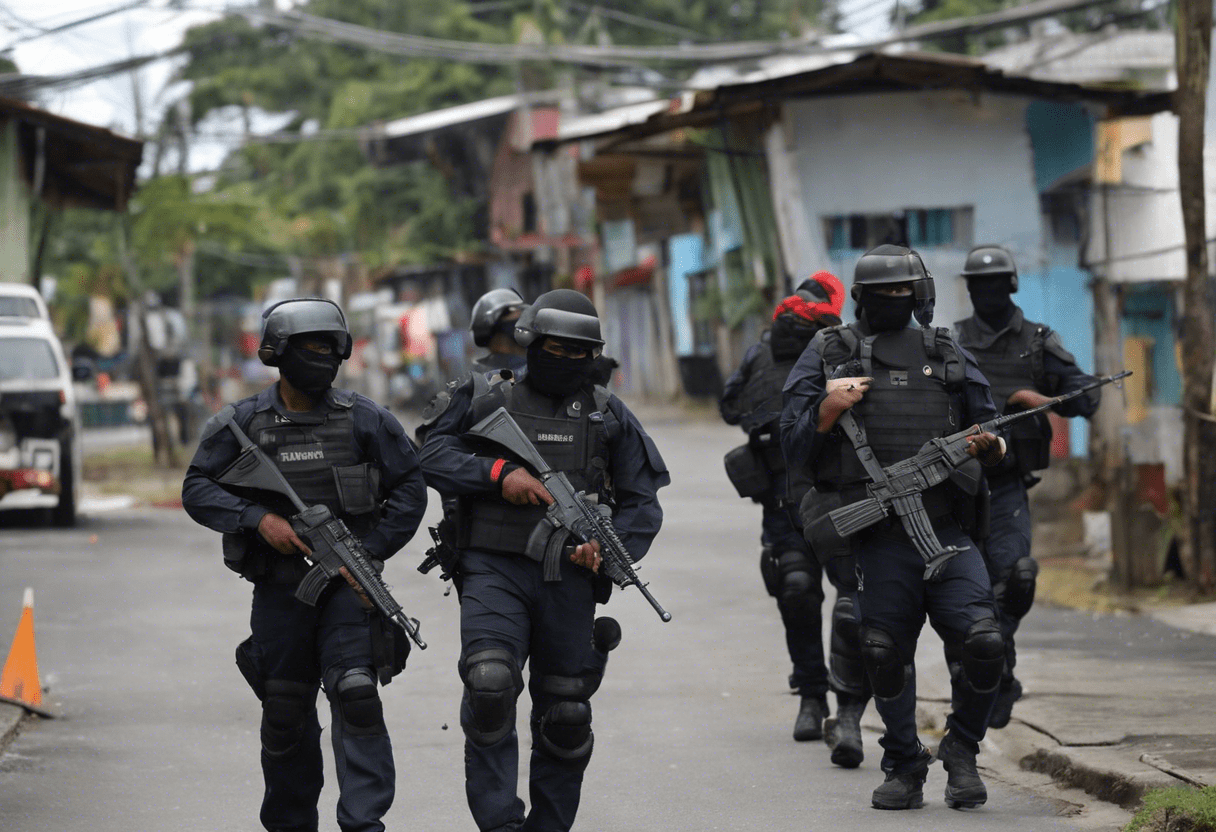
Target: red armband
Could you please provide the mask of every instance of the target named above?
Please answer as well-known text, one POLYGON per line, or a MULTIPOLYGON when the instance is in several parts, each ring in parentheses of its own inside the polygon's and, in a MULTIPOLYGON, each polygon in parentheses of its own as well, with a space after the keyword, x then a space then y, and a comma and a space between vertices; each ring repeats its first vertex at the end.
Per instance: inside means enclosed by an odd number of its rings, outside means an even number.
POLYGON ((502 458, 498 458, 494 463, 491 470, 490 477, 492 482, 497 483, 506 464, 506 460, 502 458))

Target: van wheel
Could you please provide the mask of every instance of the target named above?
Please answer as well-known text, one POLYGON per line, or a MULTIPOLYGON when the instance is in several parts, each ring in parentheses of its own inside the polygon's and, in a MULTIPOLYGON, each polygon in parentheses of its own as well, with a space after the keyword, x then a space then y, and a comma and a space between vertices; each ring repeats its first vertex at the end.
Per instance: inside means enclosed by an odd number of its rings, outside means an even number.
POLYGON ((61 490, 58 504, 52 511, 52 521, 55 526, 62 527, 74 527, 77 522, 77 499, 71 440, 65 440, 60 442, 60 484, 61 490))

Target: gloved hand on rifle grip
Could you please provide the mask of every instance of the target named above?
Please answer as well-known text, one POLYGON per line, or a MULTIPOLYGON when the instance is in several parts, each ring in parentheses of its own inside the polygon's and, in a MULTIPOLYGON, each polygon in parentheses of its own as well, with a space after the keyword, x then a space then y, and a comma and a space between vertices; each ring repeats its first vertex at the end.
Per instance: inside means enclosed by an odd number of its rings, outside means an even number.
POLYGON ((1005 455, 1006 447, 1003 439, 991 433, 978 433, 967 437, 968 453, 979 460, 983 466, 990 467, 999 464, 1005 455))

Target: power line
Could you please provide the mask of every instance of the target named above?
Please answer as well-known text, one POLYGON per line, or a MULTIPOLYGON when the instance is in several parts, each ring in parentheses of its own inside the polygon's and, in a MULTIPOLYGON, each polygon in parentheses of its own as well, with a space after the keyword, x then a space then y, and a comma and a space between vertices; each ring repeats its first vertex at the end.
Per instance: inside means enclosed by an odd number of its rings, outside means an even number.
POLYGON ((39 29, 37 33, 20 38, 8 44, 4 49, 10 49, 16 45, 59 33, 109 17, 149 5, 152 0, 135 0, 122 6, 116 7, 59 25, 52 28, 44 28, 31 24, 31 28, 39 29))

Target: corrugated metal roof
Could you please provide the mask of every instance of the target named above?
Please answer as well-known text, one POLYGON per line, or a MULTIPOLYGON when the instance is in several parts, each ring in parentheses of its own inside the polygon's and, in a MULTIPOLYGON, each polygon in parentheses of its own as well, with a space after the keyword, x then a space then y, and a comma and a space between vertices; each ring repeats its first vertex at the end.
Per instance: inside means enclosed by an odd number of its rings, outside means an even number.
POLYGON ((1057 35, 1041 37, 1002 47, 985 54, 984 59, 988 65, 1006 72, 1015 73, 1038 79, 1094 83, 1104 81, 1112 82, 1128 78, 1129 74, 1147 70, 1161 73, 1162 78, 1175 67, 1175 37, 1171 31, 1116 30, 1107 32, 1079 33, 1065 32, 1057 35))
POLYGON ((557 92, 536 94, 516 94, 496 97, 418 114, 389 122, 381 128, 383 137, 391 139, 417 135, 507 114, 527 104, 557 103, 557 92))
POLYGON ((142 158, 143 142, 118 135, 109 130, 62 117, 15 99, 0 98, 0 121, 15 121, 19 124, 18 139, 31 170, 40 148, 46 159, 40 198, 52 204, 122 211, 135 188, 135 173, 142 158))

